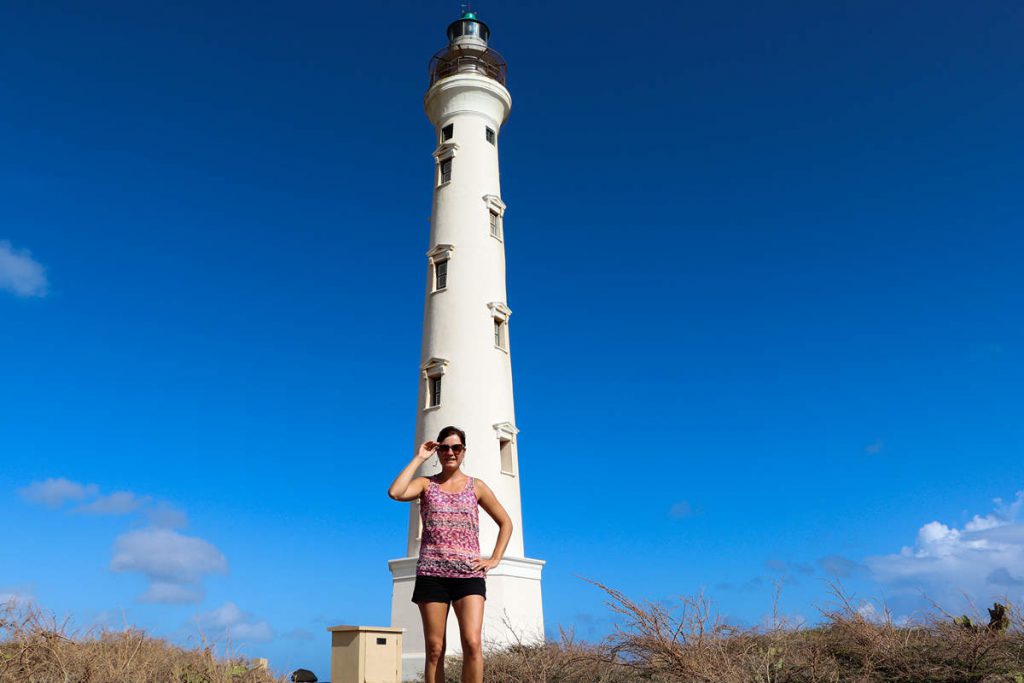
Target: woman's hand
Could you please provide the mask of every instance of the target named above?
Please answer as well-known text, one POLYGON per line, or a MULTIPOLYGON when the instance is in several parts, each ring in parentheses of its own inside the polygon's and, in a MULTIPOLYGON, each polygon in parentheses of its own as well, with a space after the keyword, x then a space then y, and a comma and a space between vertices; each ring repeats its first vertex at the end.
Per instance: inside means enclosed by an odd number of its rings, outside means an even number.
POLYGON ((432 455, 433 455, 438 445, 438 442, 428 440, 421 445, 416 456, 420 461, 425 461, 432 455))
POLYGON ((482 570, 486 573, 490 570, 498 566, 501 560, 496 560, 492 558, 485 558, 481 557, 472 561, 474 571, 475 570, 482 570))

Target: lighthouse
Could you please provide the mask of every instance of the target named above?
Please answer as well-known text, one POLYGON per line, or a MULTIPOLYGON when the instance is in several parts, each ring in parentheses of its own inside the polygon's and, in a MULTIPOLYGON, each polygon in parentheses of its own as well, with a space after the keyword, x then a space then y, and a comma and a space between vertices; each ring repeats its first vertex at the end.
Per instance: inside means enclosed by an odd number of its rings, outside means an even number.
MULTIPOLYGON (((490 29, 473 12, 467 12, 447 27, 448 44, 429 61, 429 84, 424 103, 435 137, 432 208, 429 247, 425 255, 425 298, 414 445, 435 437, 442 427, 455 424, 468 434, 463 470, 487 483, 513 520, 514 530, 501 565, 488 572, 483 634, 484 646, 543 641, 541 575, 544 562, 525 555, 520 486, 519 432, 515 418, 511 361, 510 308, 506 299, 505 212, 499 181, 500 130, 510 111, 511 98, 506 86, 506 61, 489 46, 490 29)), ((406 557, 389 561, 393 582, 391 626, 404 628, 403 678, 415 678, 423 669, 425 648, 419 609, 411 600, 421 533, 419 503, 410 506, 406 557)), ((480 514, 480 548, 486 556, 494 546, 499 530, 487 514, 480 514)), ((447 653, 461 653, 457 621, 451 612, 447 624, 447 653)), ((429 476, 441 470, 434 457, 422 466, 419 476, 429 476)))

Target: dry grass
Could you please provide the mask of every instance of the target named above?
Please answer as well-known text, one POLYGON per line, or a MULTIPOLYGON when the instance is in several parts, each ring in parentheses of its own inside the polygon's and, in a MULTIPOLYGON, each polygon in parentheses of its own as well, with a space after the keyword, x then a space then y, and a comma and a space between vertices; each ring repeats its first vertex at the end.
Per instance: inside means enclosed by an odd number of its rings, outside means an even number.
POLYGON ((265 670, 250 667, 244 660, 228 656, 219 658, 210 644, 188 650, 149 636, 139 629, 129 628, 116 631, 96 627, 83 632, 69 630, 68 621, 62 622, 33 606, 10 603, 0 607, 0 683, 281 683, 284 679, 274 677, 265 670))
MULTIPOLYGON (((490 683, 552 683, 556 682, 627 683, 638 679, 630 668, 609 660, 606 647, 577 641, 572 632, 562 630, 559 643, 551 642, 540 645, 519 644, 505 649, 492 649, 485 653, 485 682, 490 683)), ((459 683, 461 674, 461 661, 453 656, 446 664, 446 683, 459 683)))
MULTIPOLYGON (((607 604, 617 618, 618 627, 600 644, 579 643, 564 633, 560 642, 533 646, 520 645, 486 655, 485 680, 491 683, 617 683, 637 680, 670 683, 1024 683, 1024 621, 1012 605, 1003 630, 967 625, 988 623, 988 619, 957 620, 937 607, 911 623, 896 623, 883 605, 868 617, 834 584, 832 604, 822 610, 822 623, 810 628, 788 623, 774 611, 769 625, 745 630, 724 623, 705 596, 684 597, 674 604, 634 601, 615 589, 594 583, 608 595, 607 604)), ((450 683, 460 680, 457 660, 445 672, 450 683)))
MULTIPOLYGON (((1001 629, 985 628, 986 618, 955 618, 937 607, 911 623, 897 623, 883 606, 869 618, 835 585, 832 604, 822 610, 823 622, 811 628, 790 624, 773 612, 771 622, 762 628, 744 629, 725 624, 705 595, 684 597, 674 604, 634 601, 617 590, 594 583, 607 594, 607 603, 619 624, 609 637, 597 645, 577 641, 571 632, 563 632, 559 641, 536 645, 521 644, 485 655, 487 683, 625 683, 635 681, 674 683, 1024 683, 1024 618, 1011 606, 1001 629)), ((247 665, 242 659, 218 655, 209 643, 190 650, 150 637, 139 629, 70 631, 67 624, 33 607, 10 605, 0 609, 0 683, 283 683, 283 679, 247 665)), ((460 674, 457 659, 447 669, 448 682, 456 683, 460 674)))

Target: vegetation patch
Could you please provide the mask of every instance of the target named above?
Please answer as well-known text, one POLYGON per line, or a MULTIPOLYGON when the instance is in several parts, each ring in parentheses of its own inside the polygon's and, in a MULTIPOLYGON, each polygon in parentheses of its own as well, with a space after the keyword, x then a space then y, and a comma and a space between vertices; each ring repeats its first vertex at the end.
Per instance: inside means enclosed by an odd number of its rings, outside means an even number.
MULTIPOLYGON (((579 643, 570 632, 562 632, 560 641, 492 650, 485 656, 485 679, 490 683, 622 683, 637 681, 672 683, 1024 683, 1024 621, 1011 604, 998 603, 988 610, 989 617, 955 617, 938 607, 914 621, 896 621, 886 608, 856 604, 844 594, 840 585, 833 586, 833 603, 822 612, 822 622, 810 628, 788 623, 774 611, 769 624, 759 628, 739 628, 723 622, 706 596, 684 597, 672 604, 633 600, 617 590, 594 583, 605 592, 618 624, 613 633, 600 644, 579 643)), ((459 661, 455 658, 446 669, 447 683, 460 681, 459 661)))
POLYGON ((10 603, 0 607, 0 683, 283 683, 284 679, 275 677, 267 670, 250 665, 246 660, 228 655, 218 656, 211 644, 205 643, 193 649, 182 648, 164 640, 150 637, 142 630, 130 627, 120 630, 93 628, 83 631, 70 630, 67 620, 62 622, 33 606, 10 603))

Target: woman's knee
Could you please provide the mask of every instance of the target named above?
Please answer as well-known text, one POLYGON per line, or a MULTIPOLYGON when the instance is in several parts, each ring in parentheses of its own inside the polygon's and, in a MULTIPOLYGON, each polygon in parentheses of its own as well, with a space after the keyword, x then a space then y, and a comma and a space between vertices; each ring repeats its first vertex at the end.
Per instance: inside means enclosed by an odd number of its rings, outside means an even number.
POLYGON ((445 641, 442 639, 429 639, 426 644, 426 655, 429 662, 434 662, 440 661, 445 655, 445 641))
POLYGON ((478 657, 482 656, 482 648, 480 635, 471 635, 469 636, 465 636, 461 639, 462 643, 463 657, 478 657))
POLYGON ((436 641, 432 640, 426 643, 426 650, 427 658, 432 661, 439 661, 445 654, 445 644, 443 640, 438 640, 436 641))

